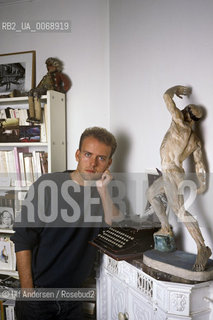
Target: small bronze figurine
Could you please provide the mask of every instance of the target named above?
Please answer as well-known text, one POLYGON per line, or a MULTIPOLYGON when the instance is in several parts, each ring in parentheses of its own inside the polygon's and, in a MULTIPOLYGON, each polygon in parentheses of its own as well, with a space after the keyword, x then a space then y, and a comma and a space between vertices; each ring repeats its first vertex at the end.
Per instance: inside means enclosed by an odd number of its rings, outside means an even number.
POLYGON ((28 94, 29 100, 29 117, 28 122, 40 122, 41 120, 41 106, 40 99, 41 95, 46 94, 47 90, 53 90, 65 93, 69 90, 71 86, 71 82, 68 76, 63 73, 62 72, 63 66, 62 68, 62 63, 59 59, 50 57, 46 60, 46 64, 48 72, 47 73, 42 79, 36 88, 30 90, 28 94))

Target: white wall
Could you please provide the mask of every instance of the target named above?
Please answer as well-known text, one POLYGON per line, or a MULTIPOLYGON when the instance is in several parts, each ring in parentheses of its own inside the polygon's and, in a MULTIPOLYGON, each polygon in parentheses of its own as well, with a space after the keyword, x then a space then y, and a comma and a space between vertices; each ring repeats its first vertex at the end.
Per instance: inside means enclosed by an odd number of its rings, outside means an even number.
POLYGON ((24 2, 19 4, 0 7, 0 22, 6 21, 25 22, 64 20, 70 20, 72 25, 72 33, 46 33, 36 32, 35 34, 29 33, 17 33, 10 31, 0 31, 1 44, 0 49, 1 54, 12 52, 17 52, 31 50, 36 50, 36 71, 37 85, 43 76, 47 72, 45 62, 48 57, 57 57, 64 62, 64 73, 68 74, 72 81, 73 85, 67 96, 68 168, 75 168, 76 164, 74 159, 74 155, 81 132, 87 127, 97 125, 109 128, 108 77, 108 44, 107 40, 108 34, 108 12, 106 0, 34 0, 31 2, 24 2))
MULTIPOLYGON (((212 98, 213 78, 213 40, 212 36, 213 26, 213 2, 209 0, 182 0, 178 1, 164 0, 110 0, 110 89, 111 93, 110 100, 110 116, 111 130, 117 135, 120 142, 114 169, 140 174, 149 168, 160 168, 159 148, 163 137, 170 124, 170 116, 165 106, 162 96, 166 89, 177 84, 193 86, 193 93, 190 99, 175 100, 181 108, 190 103, 202 104, 207 112, 207 117, 201 124, 201 131, 205 144, 206 155, 210 172, 213 172, 213 150, 212 146, 213 134, 212 120, 213 116, 213 102, 212 98)), ((206 239, 206 243, 213 248, 212 191, 212 182, 207 193, 197 198, 190 210, 197 216, 206 239)), ((185 249, 191 252, 195 251, 195 245, 183 226, 176 224, 175 231, 180 234, 180 240, 184 242, 185 249)))

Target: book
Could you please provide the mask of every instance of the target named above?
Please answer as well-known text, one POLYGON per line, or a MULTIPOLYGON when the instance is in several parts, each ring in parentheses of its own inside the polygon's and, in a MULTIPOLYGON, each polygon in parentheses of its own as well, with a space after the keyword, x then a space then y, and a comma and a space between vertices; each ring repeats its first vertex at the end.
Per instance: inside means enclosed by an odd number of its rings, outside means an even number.
POLYGON ((20 180, 21 186, 26 186, 26 179, 25 170, 24 161, 23 152, 19 152, 19 156, 20 172, 21 178, 20 180))
POLYGON ((15 186, 21 186, 21 176, 20 165, 18 152, 18 148, 16 147, 14 147, 13 152, 15 163, 16 177, 15 186))
POLYGON ((14 109, 10 108, 10 110, 9 108, 10 118, 15 118, 15 114, 14 109))
POLYGON ((34 177, 36 181, 42 174, 42 170, 41 166, 40 153, 39 151, 33 151, 33 159, 35 166, 35 177, 34 177))
POLYGON ((47 133, 46 124, 45 115, 45 111, 46 110, 42 109, 42 120, 40 124, 40 142, 44 142, 43 143, 47 142, 47 133))
POLYGON ((38 171, 37 167, 38 167, 37 163, 36 154, 35 155, 36 151, 33 151, 32 154, 32 160, 33 174, 33 180, 36 181, 38 177, 38 172, 36 171, 38 171))
POLYGON ((9 305, 10 306, 5 306, 6 320, 15 320, 15 316, 14 307, 9 305))
POLYGON ((23 155, 24 161, 25 173, 26 181, 26 185, 29 186, 34 182, 33 163, 32 157, 33 159, 33 157, 31 152, 27 152, 29 153, 24 153, 23 155))
POLYGON ((6 151, 0 151, 0 186, 10 186, 10 179, 8 171, 6 155, 6 151))
POLYGON ((15 186, 18 179, 18 177, 16 171, 15 159, 14 155, 14 151, 12 150, 7 150, 5 154, 6 154, 6 157, 7 169, 10 180, 10 186, 15 186))
MULTIPOLYGON (((19 110, 20 109, 16 108, 14 110, 14 117, 20 119, 19 110)), ((19 119, 19 123, 20 125, 20 121, 19 119)))
POLYGON ((19 109, 19 125, 25 126, 28 125, 29 127, 30 123, 28 121, 27 123, 28 114, 27 109, 19 109))
POLYGON ((46 152, 40 152, 40 157, 42 172, 43 174, 48 173, 48 153, 46 152))
POLYGON ((0 112, 0 119, 4 119, 5 121, 6 117, 6 114, 5 109, 1 109, 0 112))
POLYGON ((15 194, 14 190, 12 190, 10 191, 5 192, 2 194, 0 194, 0 207, 6 207, 13 208, 14 210, 15 202, 15 194))
POLYGON ((0 300, 0 319, 3 320, 5 319, 4 314, 4 309, 3 302, 4 301, 0 300))

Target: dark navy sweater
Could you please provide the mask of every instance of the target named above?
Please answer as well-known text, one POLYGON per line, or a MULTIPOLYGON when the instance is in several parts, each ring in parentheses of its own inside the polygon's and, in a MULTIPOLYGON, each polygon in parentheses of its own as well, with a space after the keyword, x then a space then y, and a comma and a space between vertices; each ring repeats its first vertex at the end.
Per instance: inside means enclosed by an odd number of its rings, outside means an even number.
POLYGON ((69 172, 64 173, 57 173, 47 174, 41 177, 31 186, 21 211, 21 222, 16 222, 14 227, 15 233, 11 238, 15 245, 15 251, 32 250, 32 268, 34 285, 39 287, 66 288, 72 288, 79 287, 89 274, 95 258, 96 252, 95 248, 87 242, 93 239, 97 236, 100 226, 104 226, 103 211, 100 197, 95 186, 87 188, 77 185, 70 177, 69 172))

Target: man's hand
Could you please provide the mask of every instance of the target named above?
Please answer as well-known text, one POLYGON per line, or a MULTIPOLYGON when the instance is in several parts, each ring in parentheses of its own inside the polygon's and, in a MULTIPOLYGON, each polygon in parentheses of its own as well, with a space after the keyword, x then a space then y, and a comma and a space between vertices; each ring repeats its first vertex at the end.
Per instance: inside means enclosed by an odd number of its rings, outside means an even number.
POLYGON ((97 180, 96 182, 96 186, 100 194, 101 190, 102 192, 105 186, 106 187, 112 179, 113 178, 109 170, 106 170, 102 175, 101 179, 97 180))
POLYGON ((190 96, 190 95, 192 92, 192 88, 184 86, 178 85, 173 87, 172 87, 165 92, 165 94, 167 94, 172 98, 173 98, 175 94, 178 97, 182 99, 183 97, 181 96, 190 96))
POLYGON ((104 211, 104 219, 105 221, 109 226, 113 224, 111 223, 116 220, 116 221, 120 221, 124 218, 123 214, 114 204, 108 189, 107 186, 113 178, 113 177, 108 169, 102 175, 101 179, 97 180, 96 182, 96 186, 100 196, 102 203, 104 211))

